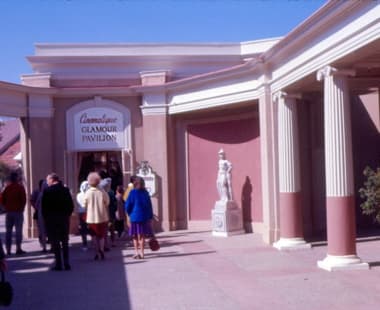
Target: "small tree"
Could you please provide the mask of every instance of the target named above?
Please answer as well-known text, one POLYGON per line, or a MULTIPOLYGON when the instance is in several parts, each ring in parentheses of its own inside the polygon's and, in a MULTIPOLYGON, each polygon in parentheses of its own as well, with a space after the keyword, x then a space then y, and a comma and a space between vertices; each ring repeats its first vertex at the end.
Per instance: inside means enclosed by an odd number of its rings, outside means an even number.
POLYGON ((375 222, 380 223, 380 167, 376 171, 367 166, 363 172, 364 176, 367 178, 365 182, 363 187, 359 189, 360 196, 364 201, 360 206, 362 210, 363 214, 369 215, 373 216, 375 222))

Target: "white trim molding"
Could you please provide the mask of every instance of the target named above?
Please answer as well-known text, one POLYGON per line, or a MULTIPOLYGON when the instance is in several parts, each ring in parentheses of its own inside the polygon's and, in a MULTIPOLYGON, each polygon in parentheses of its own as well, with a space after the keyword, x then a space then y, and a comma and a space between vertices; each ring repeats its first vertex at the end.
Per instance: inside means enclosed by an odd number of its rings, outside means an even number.
POLYGON ((168 110, 168 106, 166 103, 166 95, 163 93, 144 93, 142 99, 142 104, 140 107, 143 115, 163 115, 167 114, 168 110))

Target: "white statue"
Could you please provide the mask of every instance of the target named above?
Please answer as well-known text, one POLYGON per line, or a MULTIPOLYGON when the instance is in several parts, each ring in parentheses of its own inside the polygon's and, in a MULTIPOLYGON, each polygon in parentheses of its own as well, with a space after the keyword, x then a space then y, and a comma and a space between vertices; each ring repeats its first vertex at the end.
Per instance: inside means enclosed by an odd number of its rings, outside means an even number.
POLYGON ((232 194, 231 177, 232 163, 225 159, 225 153, 223 149, 221 149, 218 153, 219 157, 218 166, 218 170, 217 179, 216 181, 218 193, 219 193, 220 201, 228 201, 233 200, 232 194))

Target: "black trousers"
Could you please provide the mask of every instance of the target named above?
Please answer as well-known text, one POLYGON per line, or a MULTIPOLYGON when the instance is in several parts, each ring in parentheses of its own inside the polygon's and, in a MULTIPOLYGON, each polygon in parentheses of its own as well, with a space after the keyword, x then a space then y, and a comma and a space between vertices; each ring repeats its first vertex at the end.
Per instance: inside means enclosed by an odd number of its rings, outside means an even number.
POLYGON ((62 268, 62 262, 64 266, 69 266, 69 249, 68 245, 69 237, 69 217, 61 217, 59 218, 50 218, 46 219, 46 224, 48 235, 55 257, 55 267, 62 268))

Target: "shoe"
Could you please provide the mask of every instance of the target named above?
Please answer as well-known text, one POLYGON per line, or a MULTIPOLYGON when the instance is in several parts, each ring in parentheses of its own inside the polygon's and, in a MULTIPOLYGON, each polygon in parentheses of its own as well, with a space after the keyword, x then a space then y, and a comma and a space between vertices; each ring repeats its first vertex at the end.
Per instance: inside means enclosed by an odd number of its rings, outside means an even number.
POLYGON ((62 267, 60 266, 55 266, 50 269, 53 271, 62 271, 62 267))
POLYGON ((45 249, 44 249, 40 251, 42 252, 41 253, 45 254, 49 252, 45 249))
POLYGON ((110 248, 106 247, 104 249, 105 252, 109 252, 110 250, 110 248))
POLYGON ((95 261, 99 259, 99 255, 97 253, 94 258, 95 261))
POLYGON ((104 252, 102 251, 100 251, 100 256, 101 260, 104 260, 105 258, 104 252))
POLYGON ((16 251, 16 255, 22 255, 27 253, 21 249, 20 249, 16 251))
POLYGON ((64 267, 65 270, 67 271, 71 270, 71 268, 70 264, 65 264, 64 267))

